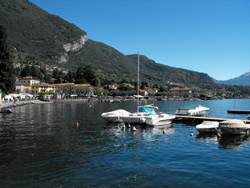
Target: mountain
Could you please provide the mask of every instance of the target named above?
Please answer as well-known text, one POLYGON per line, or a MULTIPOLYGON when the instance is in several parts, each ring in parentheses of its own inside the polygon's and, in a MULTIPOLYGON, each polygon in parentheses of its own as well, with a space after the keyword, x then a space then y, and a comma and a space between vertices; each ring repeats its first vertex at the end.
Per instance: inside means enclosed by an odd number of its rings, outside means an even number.
POLYGON ((219 80, 215 80, 214 78, 215 83, 222 84, 230 85, 234 85, 249 86, 250 84, 250 70, 247 70, 245 73, 238 77, 231 79, 223 81, 219 80))
MULTIPOLYGON (((137 55, 130 55, 126 56, 112 47, 105 44, 88 39, 87 32, 83 31, 75 25, 66 21, 55 15, 50 14, 40 8, 27 0, 0 0, 0 25, 2 25, 8 30, 8 42, 13 54, 15 62, 39 61, 45 64, 50 64, 55 65, 75 71, 80 66, 84 67, 90 65, 96 69, 100 77, 104 80, 109 80, 114 82, 118 82, 122 80, 136 81, 137 77, 137 55)), ((213 80, 206 74, 167 66, 157 63, 145 56, 140 56, 140 75, 141 81, 146 81, 150 83, 165 84, 170 82, 186 84, 185 86, 214 84, 213 80)))

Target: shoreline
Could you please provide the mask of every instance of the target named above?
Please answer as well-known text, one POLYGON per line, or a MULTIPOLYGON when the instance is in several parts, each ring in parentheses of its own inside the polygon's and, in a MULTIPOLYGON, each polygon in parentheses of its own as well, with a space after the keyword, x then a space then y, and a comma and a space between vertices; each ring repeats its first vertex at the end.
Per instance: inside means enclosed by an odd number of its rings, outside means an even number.
MULTIPOLYGON (((60 100, 56 99, 56 100, 45 101, 37 100, 19 101, 3 102, 1 103, 0 108, 0 113, 11 112, 7 110, 10 108, 13 108, 14 107, 26 105, 33 104, 42 104, 59 103, 64 103, 81 102, 88 102, 88 99, 72 99, 60 100)), ((91 101, 93 101, 92 99, 91 101)))

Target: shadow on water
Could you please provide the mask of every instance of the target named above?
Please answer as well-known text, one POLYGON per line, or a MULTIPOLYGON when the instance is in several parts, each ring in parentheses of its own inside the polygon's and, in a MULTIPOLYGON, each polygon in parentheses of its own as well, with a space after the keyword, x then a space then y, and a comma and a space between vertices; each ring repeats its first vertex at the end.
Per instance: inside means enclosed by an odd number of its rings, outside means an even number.
POLYGON ((219 149, 234 150, 243 149, 244 144, 248 142, 249 140, 249 136, 245 135, 222 135, 222 136, 219 140, 219 147, 218 147, 219 149))
POLYGON ((207 143, 214 142, 218 142, 219 146, 218 145, 218 149, 223 150, 237 150, 242 149, 243 146, 250 140, 248 135, 222 135, 219 139, 216 134, 206 133, 203 134, 198 134, 196 137, 197 142, 202 142, 207 143))

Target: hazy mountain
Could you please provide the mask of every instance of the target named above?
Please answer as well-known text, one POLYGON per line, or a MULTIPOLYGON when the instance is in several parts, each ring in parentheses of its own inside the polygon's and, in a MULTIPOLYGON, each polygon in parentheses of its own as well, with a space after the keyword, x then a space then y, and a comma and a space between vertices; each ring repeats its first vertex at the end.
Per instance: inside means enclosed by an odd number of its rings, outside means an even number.
POLYGON ((245 73, 238 77, 232 79, 221 81, 223 80, 218 80, 214 79, 215 83, 221 84, 232 85, 240 85, 245 86, 250 85, 250 70, 247 70, 245 73))
MULTIPOLYGON (((9 36, 8 41, 13 54, 15 54, 15 61, 26 61, 27 58, 37 60, 46 64, 56 64, 59 66, 75 70, 80 66, 85 66, 91 64, 98 72, 100 77, 115 81, 120 81, 124 79, 130 80, 136 80, 137 76, 137 55, 132 55, 126 56, 115 49, 105 44, 88 39, 87 33, 78 28, 76 25, 69 23, 57 16, 48 13, 27 0, 0 0, 0 24, 6 28, 9 36)), ((157 63, 142 55, 140 63, 140 79, 148 82, 162 84, 168 81, 172 82, 181 83, 188 85, 195 85, 214 84, 213 80, 207 74, 181 69, 174 68, 157 63)))

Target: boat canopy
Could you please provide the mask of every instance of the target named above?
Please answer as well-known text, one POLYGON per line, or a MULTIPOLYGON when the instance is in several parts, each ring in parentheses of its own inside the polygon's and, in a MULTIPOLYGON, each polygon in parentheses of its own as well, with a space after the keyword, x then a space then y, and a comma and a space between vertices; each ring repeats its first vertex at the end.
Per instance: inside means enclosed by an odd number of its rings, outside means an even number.
POLYGON ((150 105, 145 105, 147 106, 141 106, 140 108, 140 112, 144 112, 148 114, 149 115, 156 115, 155 109, 158 109, 158 107, 150 105))
POLYGON ((198 104, 190 104, 192 105, 187 105, 189 106, 178 108, 184 110, 185 109, 192 110, 190 109, 195 109, 201 105, 198 104))

